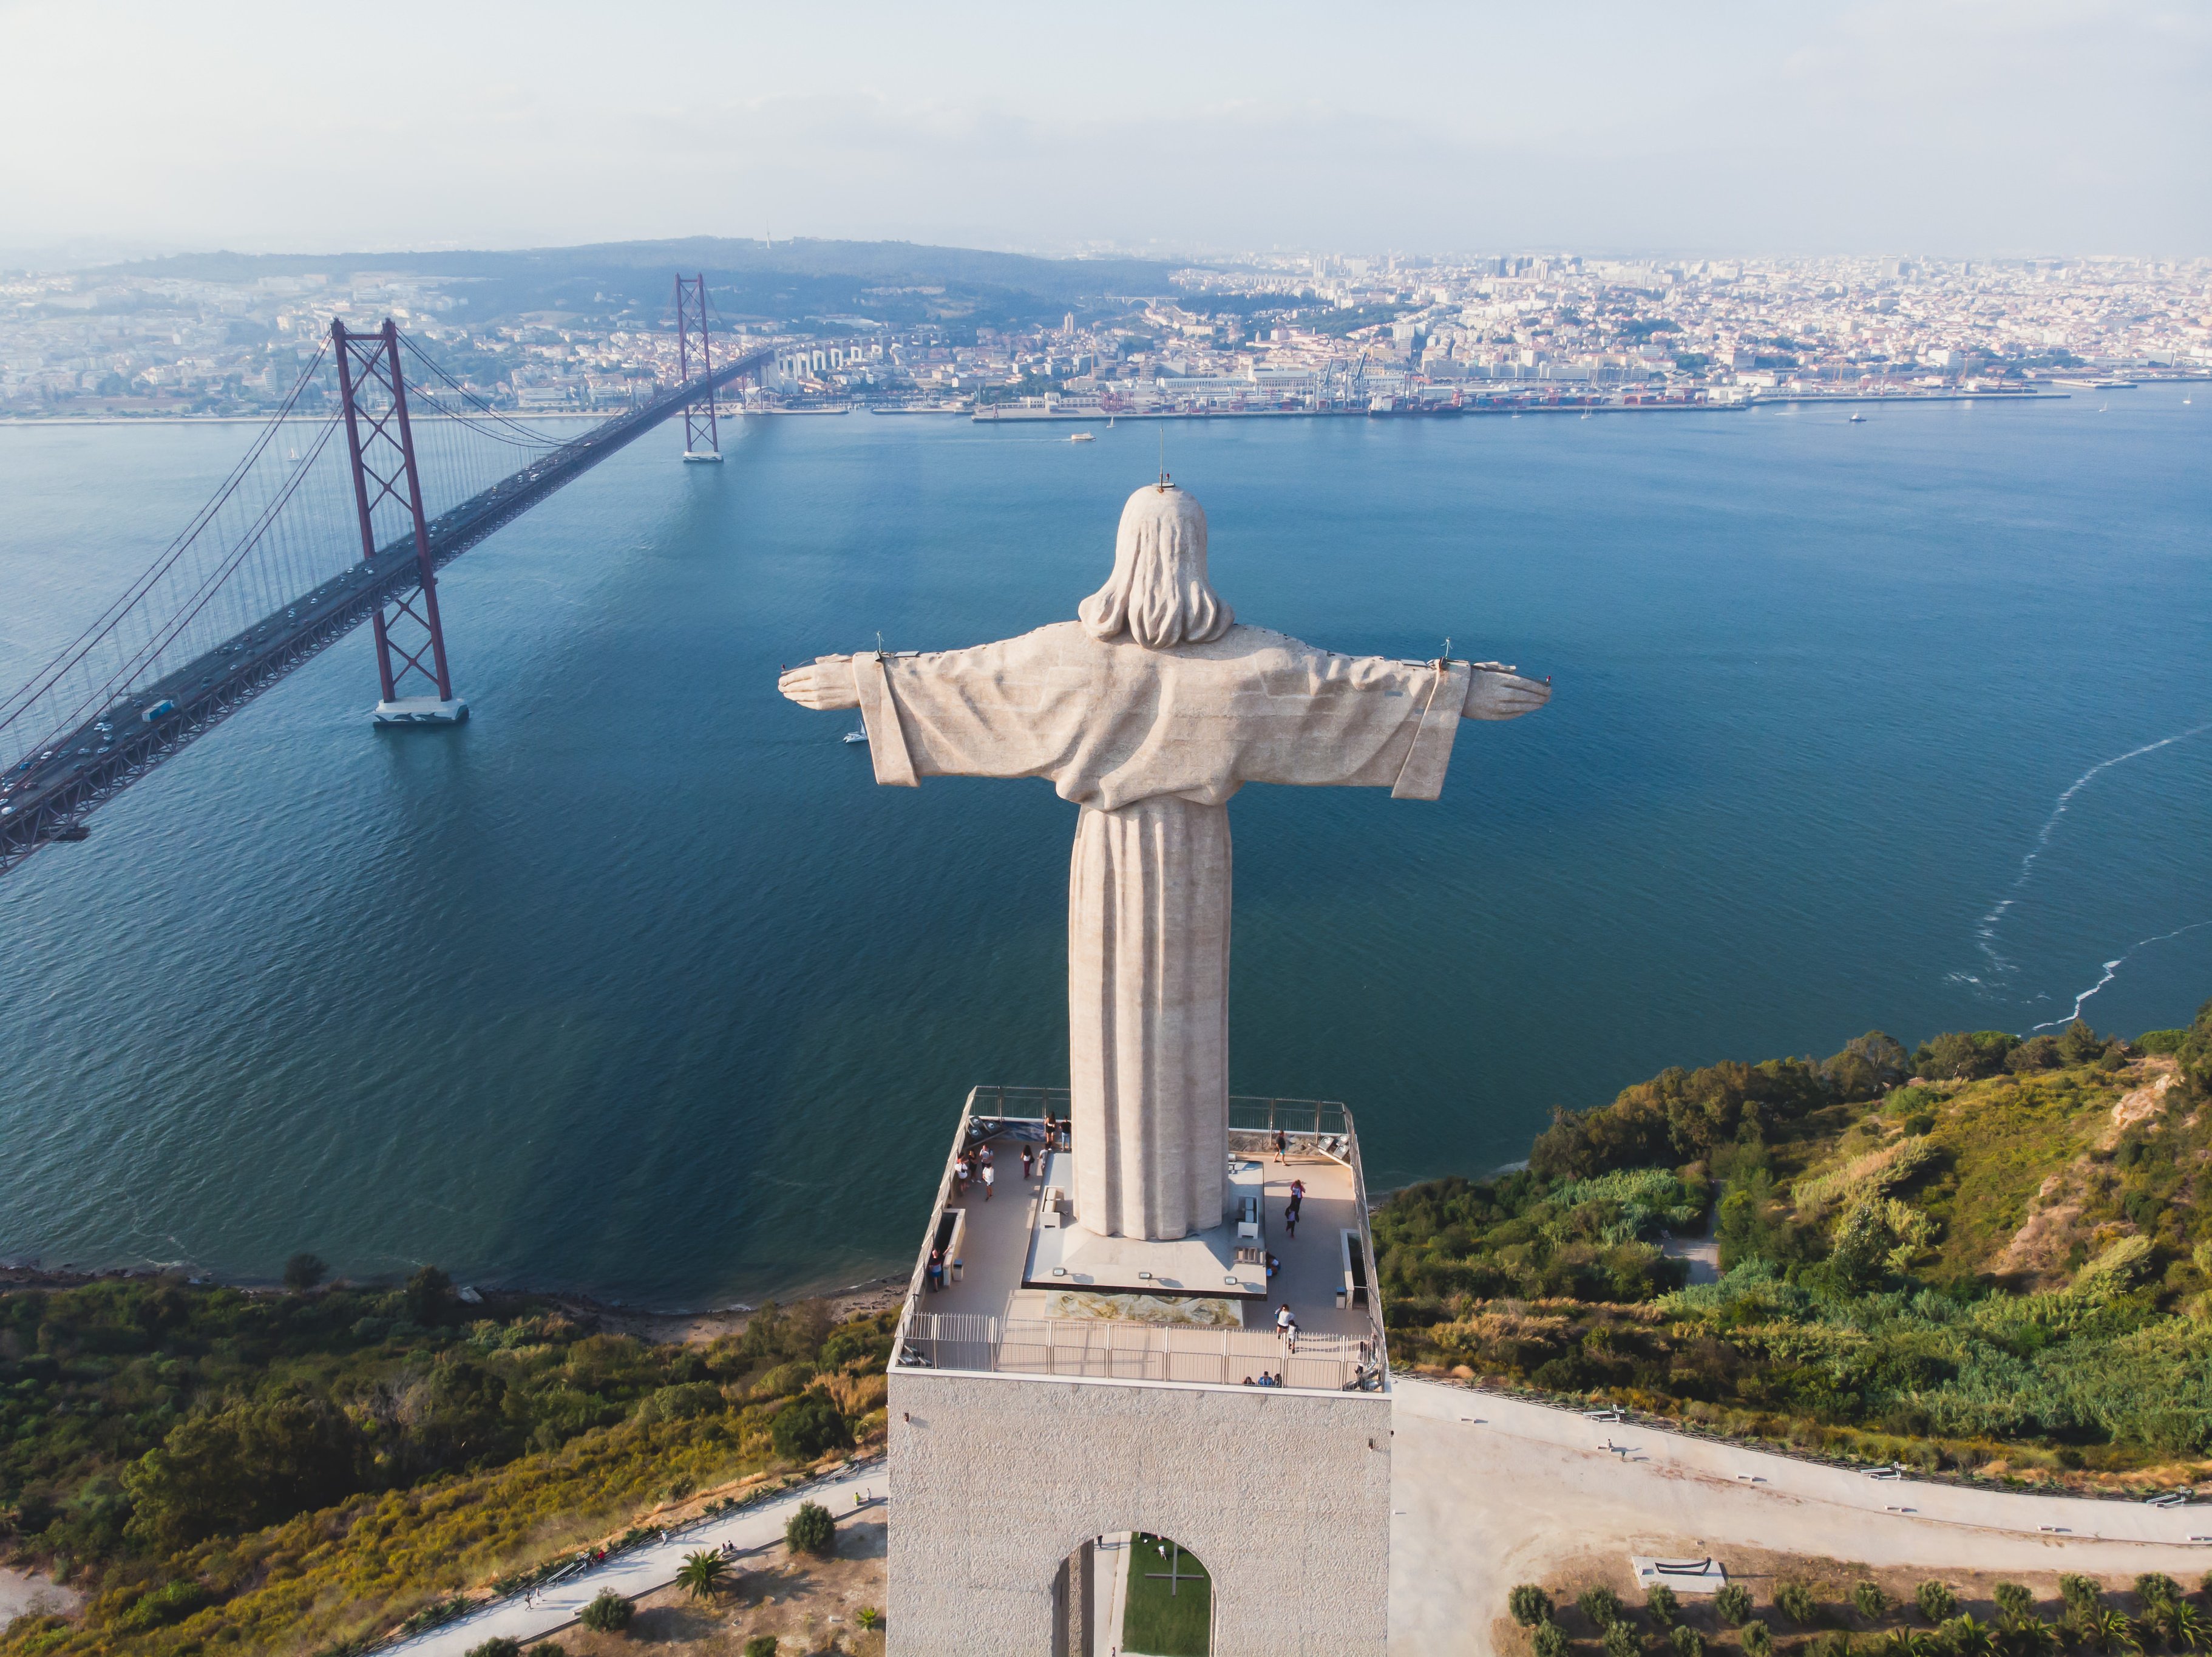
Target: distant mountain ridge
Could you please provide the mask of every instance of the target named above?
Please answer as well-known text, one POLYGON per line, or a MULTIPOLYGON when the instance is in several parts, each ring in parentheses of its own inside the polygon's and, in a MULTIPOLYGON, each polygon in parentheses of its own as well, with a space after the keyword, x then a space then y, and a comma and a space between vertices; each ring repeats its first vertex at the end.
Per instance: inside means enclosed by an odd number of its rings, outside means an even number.
POLYGON ((1028 320, 1053 311, 1170 291, 1169 263, 1131 259, 1065 259, 895 241, 790 241, 696 237, 537 249, 254 255, 219 251, 136 261, 105 268, 114 274, 237 283, 272 277, 380 272, 488 282, 491 291, 468 296, 473 318, 530 309, 594 308, 617 302, 652 308, 665 302, 665 282, 675 271, 704 271, 719 304, 744 313, 781 316, 853 311, 898 323, 943 310, 972 321, 1028 320), (942 287, 942 295, 870 291, 942 287))

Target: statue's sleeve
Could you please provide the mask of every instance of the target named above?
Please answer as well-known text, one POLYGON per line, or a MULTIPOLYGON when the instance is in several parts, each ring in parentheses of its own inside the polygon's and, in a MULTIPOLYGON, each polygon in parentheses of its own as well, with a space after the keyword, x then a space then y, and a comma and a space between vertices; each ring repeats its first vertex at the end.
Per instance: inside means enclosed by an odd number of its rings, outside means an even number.
POLYGON ((1239 781, 1297 785, 1389 787, 1394 798, 1431 800, 1439 798, 1468 691, 1470 670, 1465 662, 1436 665, 1313 653, 1266 676, 1262 712, 1239 758, 1239 781))
POLYGON ((856 687, 878 783, 913 788, 926 776, 1018 777, 1052 776, 1068 752, 1083 703, 1050 672, 1038 649, 1026 637, 957 651, 902 655, 862 653, 854 658, 856 687))

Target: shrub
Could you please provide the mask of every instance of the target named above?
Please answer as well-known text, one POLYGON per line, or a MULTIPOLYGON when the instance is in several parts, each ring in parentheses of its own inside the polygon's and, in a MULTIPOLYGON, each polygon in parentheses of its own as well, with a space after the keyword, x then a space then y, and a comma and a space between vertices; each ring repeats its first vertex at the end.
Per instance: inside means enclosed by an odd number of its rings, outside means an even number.
POLYGON ((520 1657, 522 1648, 520 1641, 509 1636, 493 1636, 470 1648, 465 1657, 520 1657))
POLYGON ((778 1454, 793 1461, 811 1462, 835 1449, 850 1448, 854 1444, 850 1427, 833 1400, 824 1392, 814 1391, 806 1392, 785 1407, 775 1416, 770 1438, 778 1454))
POLYGON ((1852 1644, 1850 1634, 1837 1629, 1823 1634, 1813 1641, 1808 1648, 1811 1657, 1851 1657, 1852 1644))
POLYGON ((297 1292, 306 1292, 322 1282, 328 1271, 327 1264, 310 1252, 301 1252, 290 1257, 283 1268, 283 1280, 287 1288, 297 1292))
POLYGON ((835 1553, 836 1532, 833 1517, 826 1508, 811 1501, 802 1503, 786 1525, 785 1540, 791 1551, 827 1557, 835 1553))
POLYGON ((1626 1609, 1617 1593, 1608 1587, 1598 1584, 1584 1591, 1577 1599, 1577 1607, 1594 1626, 1601 1630, 1625 1619, 1626 1609))
POLYGON ((2075 1574, 2066 1574, 2059 1578, 2059 1587, 2062 1598, 2069 1613, 2078 1617, 2087 1616, 2102 1607, 2102 1595, 2099 1587, 2092 1579, 2075 1574))
POLYGON ((628 1628, 635 1612, 632 1602, 610 1590, 602 1590, 585 1608, 578 1618, 583 1626, 594 1632, 618 1634, 628 1628))
POLYGON ((537 1643, 528 1648, 527 1657, 568 1657, 567 1649, 556 1641, 547 1640, 537 1643))
POLYGON ((1680 1610, 1679 1599, 1670 1587, 1664 1583, 1653 1585, 1647 1592, 1646 1608, 1656 1627, 1663 1631, 1674 1623, 1680 1610))
POLYGON ((775 1657, 780 1642, 774 1635, 763 1634, 754 1636, 748 1639, 743 1649, 744 1657, 775 1657))
POLYGON ((1533 1644, 1534 1657, 1570 1657, 1571 1643, 1563 1628, 1555 1622, 1546 1622, 1535 1629, 1533 1644))
POLYGON ((1879 1621, 1887 1610, 1887 1599, 1878 1584, 1870 1581, 1862 1581, 1854 1585, 1852 1595, 1854 1607, 1860 1617, 1869 1622, 1879 1621))
POLYGON ((1508 1609, 1516 1622, 1522 1627, 1534 1627, 1551 1620, 1553 1609, 1550 1598, 1540 1587, 1530 1584, 1521 1584, 1510 1588, 1508 1598, 1508 1609))
POLYGON ((1698 1631, 1686 1624, 1678 1624, 1670 1632, 1668 1637, 1675 1657, 1705 1657, 1705 1642, 1698 1631))
POLYGON ((1640 1643, 1633 1629, 1625 1622, 1615 1622, 1605 1629, 1601 1643, 1607 1657, 1638 1657, 1640 1643))
POLYGON ((2136 1575, 2133 1587, 2141 1603, 2147 1608, 2177 1605, 2181 1598, 2181 1590, 2174 1580, 2162 1573, 2148 1573, 2136 1575))
POLYGON ((1751 1657, 1772 1657, 1774 1648, 1771 1632, 1765 1622, 1753 1620, 1743 1625, 1741 1635, 1741 1648, 1751 1657))
POLYGON ((1753 1599, 1748 1589, 1739 1583, 1728 1583, 1716 1593, 1714 1602, 1717 1611, 1722 1619, 1732 1626, 1741 1627, 1750 1620, 1753 1610, 1753 1599))
POLYGON ((864 1631, 872 1631, 880 1625, 883 1615, 878 1608, 872 1606, 861 1606, 856 1615, 856 1619, 864 1631))
POLYGON ((1993 1599, 2000 1613, 2009 1621, 2020 1621, 2032 1614, 2034 1602, 2032 1592, 2022 1585, 2009 1581, 1999 1581, 1993 1589, 1993 1599))
POLYGON ((1955 1595, 1948 1586, 1939 1581, 1929 1580, 1919 1584, 1915 1592, 1916 1603, 1923 1616, 1932 1624, 1939 1624, 1958 1614, 1958 1602, 1955 1595))
POLYGON ((1787 1581, 1780 1586, 1775 1593, 1775 1604, 1778 1609, 1800 1625, 1810 1624, 1818 1617, 1818 1605, 1808 1588, 1802 1582, 1787 1581))

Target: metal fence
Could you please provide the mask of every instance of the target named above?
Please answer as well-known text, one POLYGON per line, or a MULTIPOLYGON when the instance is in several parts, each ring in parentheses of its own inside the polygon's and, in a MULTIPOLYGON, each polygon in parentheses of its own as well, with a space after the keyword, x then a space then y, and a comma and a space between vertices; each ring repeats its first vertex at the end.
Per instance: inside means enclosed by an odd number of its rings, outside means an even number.
POLYGON ((1376 1344, 1349 1336, 1304 1335, 1293 1351, 1271 1330, 1186 1328, 1103 1320, 1002 1319, 981 1313, 915 1314, 911 1319, 898 1355, 901 1366, 983 1373, 1012 1373, 1087 1379, 1235 1385, 1267 1376, 1286 1390, 1382 1391, 1384 1372, 1376 1344))

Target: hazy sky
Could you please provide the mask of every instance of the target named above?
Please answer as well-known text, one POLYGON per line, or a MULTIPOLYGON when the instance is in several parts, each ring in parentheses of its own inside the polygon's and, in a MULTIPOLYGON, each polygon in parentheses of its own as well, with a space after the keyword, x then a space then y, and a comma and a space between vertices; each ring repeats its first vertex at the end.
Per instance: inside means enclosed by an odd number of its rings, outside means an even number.
POLYGON ((888 237, 1064 253, 1089 240, 1190 247, 1439 251, 1562 247, 1595 251, 2212 253, 2212 5, 2015 0, 1832 0, 1831 3, 1208 4, 702 3, 377 0, 351 4, 0 0, 0 247, 22 251, 89 239, 162 247, 319 251, 441 246, 505 247, 696 234, 888 237))

